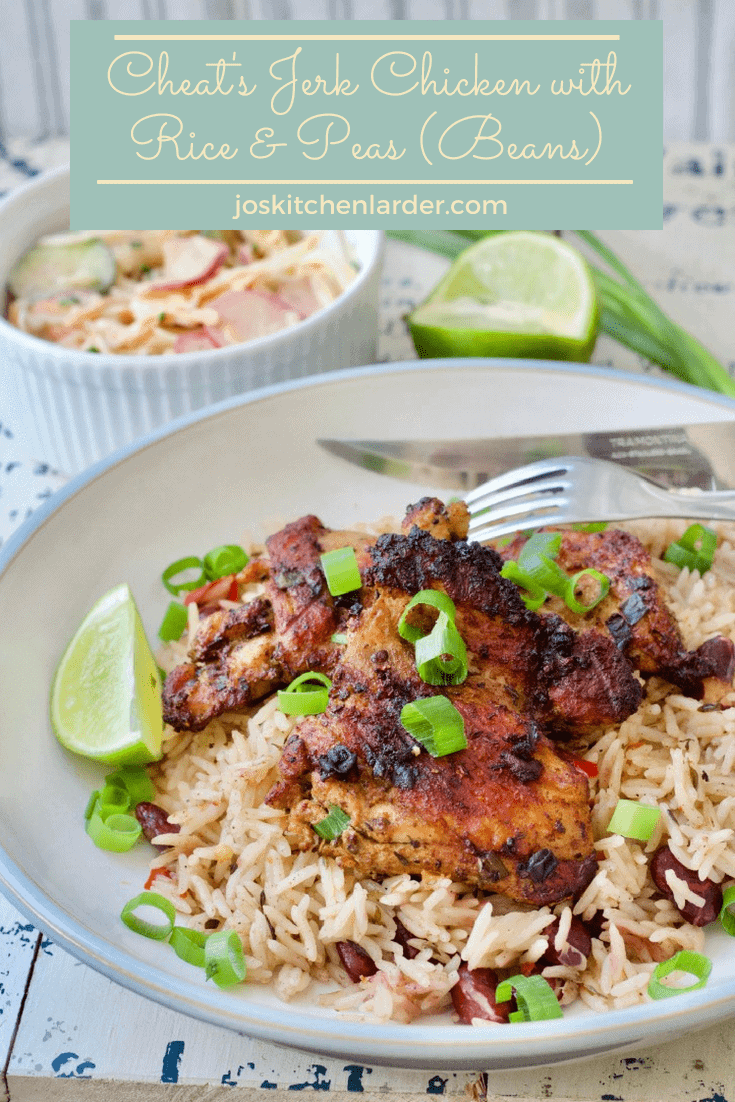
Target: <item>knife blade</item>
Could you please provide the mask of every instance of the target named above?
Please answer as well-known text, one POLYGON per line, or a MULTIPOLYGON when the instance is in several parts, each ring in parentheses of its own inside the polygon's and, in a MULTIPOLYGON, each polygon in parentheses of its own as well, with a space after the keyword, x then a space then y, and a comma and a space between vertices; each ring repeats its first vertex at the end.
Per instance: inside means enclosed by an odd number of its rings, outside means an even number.
POLYGON ((663 426, 582 433, 480 439, 387 441, 322 439, 317 442, 329 452, 368 470, 410 482, 447 489, 468 490, 504 471, 542 459, 569 455, 590 456, 618 463, 636 471, 665 488, 735 489, 735 420, 714 423, 680 426, 663 426))

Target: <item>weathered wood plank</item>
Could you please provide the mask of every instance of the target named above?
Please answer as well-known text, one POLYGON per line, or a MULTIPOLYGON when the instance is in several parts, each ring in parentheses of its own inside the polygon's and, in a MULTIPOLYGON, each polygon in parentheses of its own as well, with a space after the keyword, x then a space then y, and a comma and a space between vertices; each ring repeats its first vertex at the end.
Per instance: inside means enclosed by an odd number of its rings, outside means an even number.
POLYGON ((525 1098, 550 1099, 554 1102, 591 1102, 599 1099, 620 1100, 627 1102, 735 1102, 735 1040, 732 1020, 662 1045, 652 1047, 624 1056, 616 1055, 554 1068, 488 1074, 488 1102, 511 1099, 517 1102, 525 1098))
MULTIPOLYGON (((477 1076, 470 1073, 401 1071, 305 1054, 241 1036, 163 1008, 113 983, 56 947, 44 942, 38 957, 8 1069, 8 1080, 13 1101, 31 1080, 40 1085, 49 1079, 74 1080, 75 1088, 88 1081, 100 1084, 99 1098, 105 1097, 104 1083, 113 1080, 161 1086, 160 1098, 170 1098, 169 1085, 210 1084, 273 1091, 281 1087, 290 1091, 371 1092, 400 1092, 418 1095, 441 1093, 463 1096, 477 1076)), ((68 1097, 78 1097, 69 1083, 68 1097)))
POLYGON ((7 1062, 34 954, 40 935, 4 898, 0 897, 0 1069, 4 1069, 7 1062))

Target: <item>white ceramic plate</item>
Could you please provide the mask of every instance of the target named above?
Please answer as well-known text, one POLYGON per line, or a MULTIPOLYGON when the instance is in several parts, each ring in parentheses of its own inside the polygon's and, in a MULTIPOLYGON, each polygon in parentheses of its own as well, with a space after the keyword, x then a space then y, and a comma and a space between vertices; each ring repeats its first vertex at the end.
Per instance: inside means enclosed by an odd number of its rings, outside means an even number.
POLYGON ((560 1021, 485 1028, 462 1027, 445 1018, 405 1026, 344 1021, 306 1001, 286 1006, 256 986, 221 993, 163 946, 130 933, 119 921, 120 909, 146 879, 147 846, 120 857, 93 848, 83 830, 82 811, 101 771, 64 753, 54 739, 46 716, 49 685, 59 656, 80 619, 98 596, 123 579, 129 581, 153 638, 168 599, 159 582, 162 566, 184 554, 236 540, 265 523, 315 512, 331 527, 397 513, 431 487, 413 487, 343 463, 314 444, 317 437, 388 438, 533 434, 735 419, 735 402, 687 386, 598 369, 535 362, 463 360, 367 368, 333 374, 265 390, 181 422, 75 480, 21 529, 0 552, 0 885, 7 896, 59 944, 120 983, 182 1012, 250 1035, 312 1051, 407 1067, 464 1069, 517 1067, 568 1060, 671 1037, 735 1011, 735 955, 723 932, 707 932, 707 952, 716 962, 712 980, 704 990, 637 1008, 600 1015, 574 1007, 560 1021))

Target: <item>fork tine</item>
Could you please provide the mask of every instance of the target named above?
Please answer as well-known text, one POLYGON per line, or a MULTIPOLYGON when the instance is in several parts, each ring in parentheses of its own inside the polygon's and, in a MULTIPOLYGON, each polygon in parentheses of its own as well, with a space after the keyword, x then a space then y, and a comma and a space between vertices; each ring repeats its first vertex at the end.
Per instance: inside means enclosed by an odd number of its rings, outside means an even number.
MULTIPOLYGON (((569 480, 563 476, 551 475, 544 478, 538 478, 525 484, 511 486, 496 492, 488 492, 488 486, 482 487, 483 492, 475 497, 471 509, 473 517, 494 509, 506 501, 519 501, 525 498, 540 498, 546 495, 550 497, 569 490, 569 480)), ((527 501, 527 505, 533 503, 527 501)))
POLYGON ((474 541, 483 541, 524 530, 561 522, 569 511, 573 495, 570 477, 574 468, 574 459, 564 458, 540 461, 505 473, 485 483, 466 495, 465 500, 471 511, 468 538, 474 541))
POLYGON ((514 535, 521 531, 540 528, 546 525, 553 525, 562 522, 564 518, 546 512, 542 514, 532 512, 520 519, 517 517, 506 521, 481 525, 468 533, 468 540, 474 542, 488 542, 506 535, 514 535))
POLYGON ((569 468, 567 461, 544 460, 505 472, 487 481, 464 495, 464 499, 468 506, 473 506, 484 494, 492 493, 546 476, 563 476, 568 474, 569 468))
POLYGON ((517 518, 516 524, 519 529, 524 527, 523 518, 527 515, 537 515, 558 516, 562 509, 569 504, 568 497, 558 496, 540 499, 535 496, 529 500, 521 501, 516 500, 498 508, 478 515, 472 515, 469 524, 469 531, 473 533, 476 529, 501 523, 510 518, 517 518))

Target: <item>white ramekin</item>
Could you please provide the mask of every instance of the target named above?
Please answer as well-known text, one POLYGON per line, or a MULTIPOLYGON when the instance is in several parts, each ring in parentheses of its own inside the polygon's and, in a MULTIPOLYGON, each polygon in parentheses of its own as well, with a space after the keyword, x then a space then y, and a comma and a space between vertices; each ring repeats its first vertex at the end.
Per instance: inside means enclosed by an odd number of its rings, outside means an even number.
MULTIPOLYGON (((20 448, 66 473, 73 475, 113 451, 177 417, 231 396, 296 377, 375 362, 377 342, 377 311, 383 236, 378 230, 345 230, 361 268, 353 284, 333 303, 285 331, 246 343, 209 351, 151 356, 90 354, 74 351, 29 335, 0 318, 0 417, 13 431, 20 448)), ((70 183, 68 166, 45 174, 13 192, 0 206, 0 305, 9 271, 16 259, 43 234, 69 229, 70 183)))

